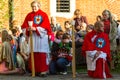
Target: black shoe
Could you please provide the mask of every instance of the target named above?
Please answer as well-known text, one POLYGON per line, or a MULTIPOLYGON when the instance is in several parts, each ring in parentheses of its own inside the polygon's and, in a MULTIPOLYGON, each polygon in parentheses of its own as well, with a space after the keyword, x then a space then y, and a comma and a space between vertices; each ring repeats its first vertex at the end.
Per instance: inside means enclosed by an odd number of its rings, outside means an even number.
POLYGON ((39 73, 35 73, 36 76, 40 76, 42 74, 39 73))
POLYGON ((47 74, 40 74, 40 77, 47 77, 47 74))

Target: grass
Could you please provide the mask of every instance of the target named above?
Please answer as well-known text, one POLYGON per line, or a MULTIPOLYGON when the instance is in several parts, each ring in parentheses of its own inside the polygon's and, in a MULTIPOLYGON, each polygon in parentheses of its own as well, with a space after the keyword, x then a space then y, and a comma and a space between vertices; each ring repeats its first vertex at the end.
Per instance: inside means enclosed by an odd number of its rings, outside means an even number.
MULTIPOLYGON (((87 68, 88 67, 84 66, 77 65, 76 68, 76 72, 79 73, 86 73, 87 72, 87 68)), ((70 67, 72 66, 68 67, 68 72, 72 72, 72 67, 70 67)))
MULTIPOLYGON (((84 66, 77 65, 76 68, 76 72, 79 73, 87 73, 87 68, 88 67, 84 66)), ((120 74, 120 64, 116 66, 115 69, 110 69, 111 73, 115 74, 113 73, 117 74, 120 74)), ((72 72, 72 70, 71 66, 69 67, 68 68, 68 72, 72 72)))

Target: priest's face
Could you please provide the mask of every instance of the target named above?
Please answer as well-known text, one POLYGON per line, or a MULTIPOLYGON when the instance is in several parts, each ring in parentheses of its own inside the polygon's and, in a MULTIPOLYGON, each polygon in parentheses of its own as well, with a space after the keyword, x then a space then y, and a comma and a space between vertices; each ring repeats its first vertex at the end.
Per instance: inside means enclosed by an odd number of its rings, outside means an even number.
POLYGON ((104 32, 104 23, 102 22, 101 21, 98 25, 97 33, 98 32, 104 32))
POLYGON ((103 32, 104 32, 104 24, 105 23, 101 22, 100 31, 103 32))
POLYGON ((37 12, 39 9, 38 3, 34 3, 31 5, 33 12, 37 12))
POLYGON ((100 21, 97 21, 94 26, 94 30, 99 33, 104 32, 104 23, 100 21))

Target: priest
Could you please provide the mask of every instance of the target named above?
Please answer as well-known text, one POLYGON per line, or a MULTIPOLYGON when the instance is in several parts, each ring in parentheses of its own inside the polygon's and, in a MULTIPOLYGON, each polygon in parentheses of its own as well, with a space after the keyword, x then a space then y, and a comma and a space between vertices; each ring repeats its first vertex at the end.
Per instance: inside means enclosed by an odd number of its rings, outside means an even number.
POLYGON ((97 21, 94 25, 94 29, 93 31, 86 34, 84 42, 82 47, 83 55, 86 56, 86 61, 87 65, 88 75, 93 78, 99 78, 101 79, 109 78, 113 77, 111 76, 107 62, 111 60, 110 49, 110 42, 107 34, 105 33, 104 32, 104 26, 103 22, 99 21, 97 21))
MULTIPOLYGON (((46 72, 48 71, 48 61, 49 45, 48 40, 50 39, 52 32, 50 25, 50 24, 47 14, 40 9, 40 4, 39 2, 35 0, 35 2, 34 0, 31 4, 32 10, 32 12, 28 13, 28 14, 25 19, 22 25, 22 29, 26 36, 29 37, 30 37, 30 30, 32 30, 33 47, 34 57, 35 69, 35 73, 38 74, 38 73, 42 76, 46 76, 46 72)), ((30 70, 32 69, 31 64, 31 57, 29 60, 29 66, 30 70)), ((29 40, 29 47, 30 45, 30 38, 29 40)), ((30 51, 31 51, 30 47, 29 50, 30 51)))

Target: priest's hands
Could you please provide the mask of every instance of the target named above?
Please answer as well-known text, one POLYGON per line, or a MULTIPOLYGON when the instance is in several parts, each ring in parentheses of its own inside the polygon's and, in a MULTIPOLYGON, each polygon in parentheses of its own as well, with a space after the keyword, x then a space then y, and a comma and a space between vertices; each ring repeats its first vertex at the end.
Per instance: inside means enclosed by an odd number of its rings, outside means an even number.
POLYGON ((101 53, 101 51, 97 51, 95 55, 97 58, 101 53))
POLYGON ((29 27, 28 30, 31 31, 29 30, 33 31, 36 31, 36 28, 34 27, 29 27))
POLYGON ((93 62, 101 53, 101 51, 97 51, 93 59, 93 62))
POLYGON ((80 38, 79 40, 80 42, 84 42, 84 39, 80 38))
POLYGON ((96 54, 96 56, 99 56, 101 53, 101 51, 97 51, 96 54))

